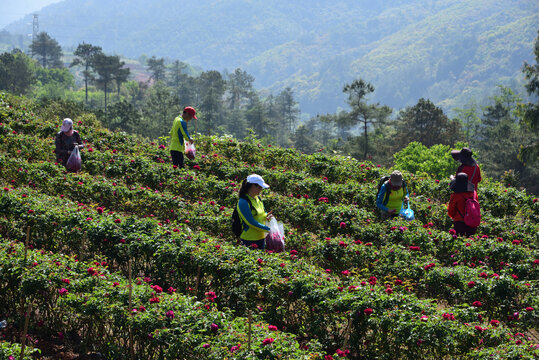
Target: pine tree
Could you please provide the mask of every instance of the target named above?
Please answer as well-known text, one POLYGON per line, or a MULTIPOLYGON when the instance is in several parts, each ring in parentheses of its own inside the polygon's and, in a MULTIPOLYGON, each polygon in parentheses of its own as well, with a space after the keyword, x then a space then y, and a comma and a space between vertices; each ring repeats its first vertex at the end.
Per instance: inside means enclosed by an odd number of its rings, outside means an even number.
POLYGON ((63 55, 62 50, 60 46, 56 40, 52 38, 45 32, 40 32, 30 46, 31 51, 33 56, 37 57, 43 68, 62 68, 63 64, 61 58, 63 55))
POLYGON ((148 67, 151 73, 150 78, 157 82, 158 81, 163 81, 165 80, 166 68, 164 62, 164 58, 159 58, 159 59, 154 56, 152 56, 147 62, 148 67))
POLYGON ((94 79, 92 72, 90 70, 92 66, 92 61, 95 56, 96 55, 102 52, 101 47, 97 46, 90 45, 83 42, 81 45, 80 43, 74 53, 76 57, 70 65, 70 67, 80 65, 84 67, 83 74, 84 81, 85 85, 85 102, 88 103, 88 83, 94 79))
POLYGON ((102 53, 97 53, 94 57, 92 62, 94 70, 96 71, 99 76, 95 81, 98 86, 104 91, 105 97, 105 115, 107 112, 107 96, 108 92, 112 89, 112 83, 116 78, 116 74, 122 69, 125 64, 118 56, 108 56, 102 53))
POLYGON ((343 88, 343 92, 348 94, 348 103, 351 108, 349 115, 353 124, 359 124, 363 126, 364 146, 364 158, 367 159, 368 149, 368 135, 369 125, 378 122, 383 122, 388 118, 392 111, 389 107, 376 104, 368 104, 366 101, 366 96, 374 91, 374 86, 368 82, 361 79, 355 80, 350 84, 346 84, 343 88))

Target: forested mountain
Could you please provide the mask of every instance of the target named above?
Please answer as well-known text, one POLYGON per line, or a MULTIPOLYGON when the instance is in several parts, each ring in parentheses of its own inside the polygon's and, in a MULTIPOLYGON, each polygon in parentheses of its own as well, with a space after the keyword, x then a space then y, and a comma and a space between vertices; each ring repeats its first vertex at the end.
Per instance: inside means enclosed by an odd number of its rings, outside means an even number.
MULTIPOLYGON (((255 86, 278 91, 290 85, 301 106, 301 110, 311 114, 331 112, 346 104, 342 89, 345 83, 357 78, 369 80, 376 88, 372 99, 396 108, 415 104, 420 97, 427 98, 447 109, 463 105, 472 96, 480 100, 493 92, 496 85, 501 83, 520 91, 522 61, 533 59, 531 48, 539 26, 539 3, 534 0, 399 0, 391 1, 343 0, 330 2, 317 0, 286 1, 214 0, 156 0, 151 2, 139 0, 67 0, 45 7, 39 14, 40 30, 47 32, 66 48, 84 42, 99 46, 105 50, 137 59, 141 54, 179 60, 204 69, 231 70, 239 67, 256 77, 255 86)), ((12 33, 30 33, 29 16, 5 28, 12 33)))

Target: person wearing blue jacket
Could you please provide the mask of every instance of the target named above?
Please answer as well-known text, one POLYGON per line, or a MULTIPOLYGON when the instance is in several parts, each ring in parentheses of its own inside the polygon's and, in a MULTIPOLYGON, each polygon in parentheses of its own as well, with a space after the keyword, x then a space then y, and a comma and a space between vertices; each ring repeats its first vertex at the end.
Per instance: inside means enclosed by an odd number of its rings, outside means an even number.
POLYGON ((259 249, 263 250, 265 247, 265 237, 270 228, 265 225, 265 221, 271 219, 272 215, 271 211, 266 214, 260 195, 263 189, 269 188, 269 185, 265 183, 262 177, 256 174, 250 174, 243 182, 239 192, 239 200, 237 206, 238 214, 243 226, 243 231, 240 236, 242 244, 253 249, 259 249))
POLYGON ((390 179, 385 182, 381 187, 377 196, 376 205, 381 211, 382 220, 386 220, 390 218, 398 216, 403 204, 408 202, 409 196, 406 184, 403 180, 401 172, 396 170, 391 173, 390 179))

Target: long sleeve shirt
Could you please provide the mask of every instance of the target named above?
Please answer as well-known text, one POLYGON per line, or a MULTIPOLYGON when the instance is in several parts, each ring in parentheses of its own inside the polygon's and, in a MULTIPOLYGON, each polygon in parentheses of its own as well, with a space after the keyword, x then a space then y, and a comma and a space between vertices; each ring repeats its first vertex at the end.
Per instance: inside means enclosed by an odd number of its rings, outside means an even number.
POLYGON ((473 164, 475 165, 467 165, 461 164, 458 168, 456 174, 460 173, 461 172, 466 173, 468 176, 468 180, 473 183, 475 187, 475 191, 477 191, 477 188, 478 184, 482 179, 481 175, 481 171, 477 163, 473 164), (474 175, 474 171, 475 169, 475 173, 474 175))
POLYGON ((465 208, 467 199, 477 197, 475 190, 474 192, 463 192, 457 193, 453 192, 450 197, 450 200, 448 206, 448 214, 452 219, 454 221, 464 221, 465 208))
POLYGON ((74 143, 81 144, 81 140, 80 136, 78 132, 74 130, 72 135, 68 136, 62 131, 58 132, 55 139, 55 150, 57 161, 65 165, 69 157, 69 152, 73 150, 75 146, 74 143))
POLYGON ((186 140, 192 140, 187 129, 187 124, 180 115, 174 119, 173 125, 170 132, 171 139, 170 144, 170 150, 178 151, 183 152, 185 149, 185 144, 184 144, 186 140))
POLYGON ((239 238, 250 241, 256 241, 264 239, 266 235, 266 232, 269 232, 270 228, 264 224, 266 219, 267 213, 265 212, 263 202, 258 196, 253 198, 248 195, 247 196, 251 203, 253 209, 249 206, 249 202, 245 198, 240 198, 237 205, 238 213, 243 224, 243 231, 239 238))

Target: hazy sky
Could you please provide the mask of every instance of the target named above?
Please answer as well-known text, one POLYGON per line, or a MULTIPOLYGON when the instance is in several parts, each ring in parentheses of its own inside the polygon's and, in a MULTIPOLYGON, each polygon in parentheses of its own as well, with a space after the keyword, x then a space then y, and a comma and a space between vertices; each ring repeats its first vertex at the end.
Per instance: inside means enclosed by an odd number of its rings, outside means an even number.
POLYGON ((20 19, 26 15, 30 13, 35 12, 50 4, 55 3, 62 1, 63 0, 0 0, 0 29, 2 29, 10 23, 20 19))

